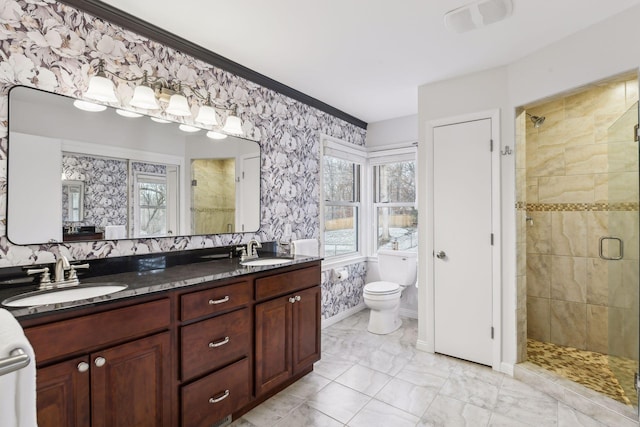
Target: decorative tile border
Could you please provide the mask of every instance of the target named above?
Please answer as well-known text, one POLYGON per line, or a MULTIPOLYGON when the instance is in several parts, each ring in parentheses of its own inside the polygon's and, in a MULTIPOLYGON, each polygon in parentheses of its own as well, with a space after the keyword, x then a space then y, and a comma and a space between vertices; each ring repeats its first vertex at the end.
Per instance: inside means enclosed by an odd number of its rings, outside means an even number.
POLYGON ((516 210, 521 210, 532 212, 551 212, 572 211, 576 212, 593 211, 600 211, 604 212, 611 211, 628 211, 632 212, 639 211, 640 203, 636 202, 631 202, 609 203, 605 202, 595 203, 528 203, 519 201, 515 206, 516 210))

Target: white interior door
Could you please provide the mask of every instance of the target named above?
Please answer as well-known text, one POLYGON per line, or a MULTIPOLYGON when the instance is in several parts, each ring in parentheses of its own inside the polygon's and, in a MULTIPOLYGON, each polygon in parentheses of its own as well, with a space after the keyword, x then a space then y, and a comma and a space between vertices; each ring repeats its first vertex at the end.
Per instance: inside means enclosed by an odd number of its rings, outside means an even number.
POLYGON ((491 118, 435 127, 434 131, 434 182, 434 280, 434 348, 436 352, 491 366, 493 361, 492 322, 492 190, 491 118))

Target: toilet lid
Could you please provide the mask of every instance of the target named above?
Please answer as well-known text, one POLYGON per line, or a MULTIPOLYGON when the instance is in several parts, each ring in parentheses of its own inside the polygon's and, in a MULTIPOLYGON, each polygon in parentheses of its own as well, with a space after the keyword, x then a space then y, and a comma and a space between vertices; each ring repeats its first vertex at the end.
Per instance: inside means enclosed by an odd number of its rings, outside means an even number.
POLYGON ((387 294, 397 292, 400 288, 399 284, 393 282, 383 281, 376 281, 378 282, 373 282, 366 285, 363 291, 370 294, 387 294))

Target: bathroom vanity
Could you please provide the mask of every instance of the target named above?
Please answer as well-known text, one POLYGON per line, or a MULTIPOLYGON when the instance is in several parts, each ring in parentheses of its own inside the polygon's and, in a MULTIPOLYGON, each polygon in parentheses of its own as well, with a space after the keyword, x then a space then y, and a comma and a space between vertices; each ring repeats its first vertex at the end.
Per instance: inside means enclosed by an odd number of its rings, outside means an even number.
POLYGON ((303 257, 278 266, 244 267, 236 259, 216 260, 155 270, 147 273, 133 272, 110 276, 107 280, 128 283, 128 290, 88 301, 84 304, 14 311, 35 351, 37 363, 38 422, 40 427, 55 426, 203 426, 216 424, 232 414, 234 419, 311 371, 314 363, 320 359, 320 259, 303 257))

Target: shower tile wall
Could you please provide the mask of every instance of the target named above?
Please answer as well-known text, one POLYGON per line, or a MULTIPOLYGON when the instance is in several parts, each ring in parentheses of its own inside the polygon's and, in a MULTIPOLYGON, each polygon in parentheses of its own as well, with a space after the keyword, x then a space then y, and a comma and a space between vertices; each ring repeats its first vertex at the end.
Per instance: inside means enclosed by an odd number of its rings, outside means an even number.
POLYGON ((191 231, 195 234, 204 234, 213 230, 218 233, 235 232, 235 206, 236 202, 235 185, 235 159, 231 159, 197 159, 192 162, 192 179, 196 181, 194 188, 191 212, 193 218, 192 223, 196 229, 191 231))
POLYGON ((518 208, 519 289, 526 288, 526 305, 526 321, 522 321, 523 315, 519 312, 519 360, 525 360, 527 342, 521 338, 525 324, 528 337, 536 340, 637 359, 637 346, 625 345, 625 329, 637 323, 637 310, 632 310, 631 304, 637 302, 638 245, 625 245, 625 259, 621 261, 604 261, 598 257, 599 237, 611 235, 615 226, 629 230, 634 239, 638 234, 638 170, 636 144, 633 140, 633 127, 637 122, 637 113, 624 114, 638 101, 637 79, 628 77, 614 82, 592 86, 581 91, 526 109, 529 114, 547 117, 544 124, 536 129, 524 112, 519 116, 517 141, 520 153, 517 161, 519 201, 518 208), (612 328, 623 333, 609 336, 608 331, 612 328), (526 127, 523 138, 521 124, 526 127))

